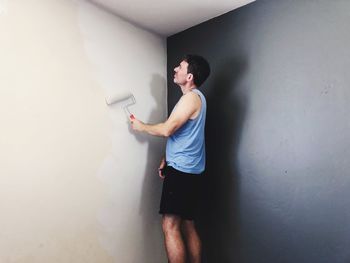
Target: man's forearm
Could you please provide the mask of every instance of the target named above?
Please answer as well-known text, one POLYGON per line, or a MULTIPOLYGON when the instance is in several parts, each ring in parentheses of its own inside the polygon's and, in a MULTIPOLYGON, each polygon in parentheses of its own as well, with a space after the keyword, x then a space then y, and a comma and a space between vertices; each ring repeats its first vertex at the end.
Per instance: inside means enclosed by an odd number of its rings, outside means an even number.
POLYGON ((168 128, 165 123, 153 124, 155 125, 147 124, 143 123, 142 126, 142 131, 147 133, 151 135, 157 136, 166 137, 170 136, 170 133, 168 128))

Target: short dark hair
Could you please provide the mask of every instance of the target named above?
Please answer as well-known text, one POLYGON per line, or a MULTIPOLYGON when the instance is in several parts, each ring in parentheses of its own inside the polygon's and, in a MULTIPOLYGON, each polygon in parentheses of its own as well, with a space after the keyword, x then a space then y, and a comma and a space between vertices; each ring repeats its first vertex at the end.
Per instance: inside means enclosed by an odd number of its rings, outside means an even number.
POLYGON ((188 54, 183 57, 183 61, 186 61, 188 64, 188 68, 187 72, 193 74, 193 78, 194 84, 198 87, 200 87, 208 77, 210 74, 210 67, 208 61, 201 56, 197 55, 188 54))

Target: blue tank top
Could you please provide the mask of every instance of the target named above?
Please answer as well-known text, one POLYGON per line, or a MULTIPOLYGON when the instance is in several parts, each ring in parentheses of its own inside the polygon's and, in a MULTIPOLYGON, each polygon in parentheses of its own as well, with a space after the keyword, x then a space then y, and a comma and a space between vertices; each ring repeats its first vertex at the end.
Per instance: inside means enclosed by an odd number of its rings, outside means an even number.
POLYGON ((187 173, 198 174, 202 173, 205 169, 205 137, 204 133, 205 129, 206 107, 206 100, 203 94, 197 89, 193 89, 192 91, 198 94, 201 100, 201 107, 199 115, 193 120, 190 119, 186 122, 168 138, 166 148, 166 161, 168 166, 171 166, 177 170, 187 173))

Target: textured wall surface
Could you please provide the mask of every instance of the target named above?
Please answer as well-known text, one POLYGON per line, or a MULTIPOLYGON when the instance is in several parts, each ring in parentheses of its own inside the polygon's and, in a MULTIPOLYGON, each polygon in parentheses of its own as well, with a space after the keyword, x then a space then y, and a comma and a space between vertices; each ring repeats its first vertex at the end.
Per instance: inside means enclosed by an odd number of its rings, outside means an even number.
POLYGON ((350 191, 349 163, 350 155, 350 91, 349 87, 350 77, 348 70, 350 65, 349 46, 350 3, 346 1, 270 1, 261 0, 231 12, 168 38, 168 49, 169 111, 181 94, 172 83, 173 68, 184 53, 196 53, 207 57, 212 67, 212 76, 202 88, 208 99, 207 134, 207 196, 203 203, 203 217, 199 223, 204 243, 206 262, 279 263, 330 263, 345 263, 350 261, 350 191))

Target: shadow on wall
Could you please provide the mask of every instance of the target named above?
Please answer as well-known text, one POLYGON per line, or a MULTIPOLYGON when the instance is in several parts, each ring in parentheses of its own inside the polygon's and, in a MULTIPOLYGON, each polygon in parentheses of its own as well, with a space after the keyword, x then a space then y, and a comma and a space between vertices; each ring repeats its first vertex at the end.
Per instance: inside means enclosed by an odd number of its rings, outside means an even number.
MULTIPOLYGON (((142 189, 139 212, 143 222, 143 233, 142 237, 144 246, 142 254, 147 258, 154 258, 154 262, 161 262, 165 258, 156 259, 155 256, 161 254, 160 251, 163 251, 163 243, 159 243, 157 242, 161 236, 161 232, 160 217, 158 213, 162 181, 158 174, 158 169, 161 159, 165 154, 164 139, 145 134, 135 133, 129 126, 130 132, 134 134, 135 138, 142 143, 148 143, 146 166, 143 177, 142 189)), ((164 103, 166 103, 166 98, 165 94, 166 90, 166 82, 165 78, 157 74, 153 74, 150 84, 150 90, 151 94, 155 100, 156 104, 155 108, 153 108, 147 120, 143 120, 147 123, 158 123, 165 121, 160 116, 166 117, 164 103)))
POLYGON ((208 263, 223 262, 221 263, 231 262, 235 258, 235 262, 239 262, 239 238, 240 221, 239 208, 240 176, 238 166, 238 150, 248 102, 244 87, 240 86, 239 82, 247 68, 247 61, 242 57, 228 59, 214 67, 212 79, 208 86, 210 87, 207 93, 207 100, 208 104, 206 126, 206 144, 207 162, 205 176, 205 194, 198 227, 203 241, 203 262, 208 263))

